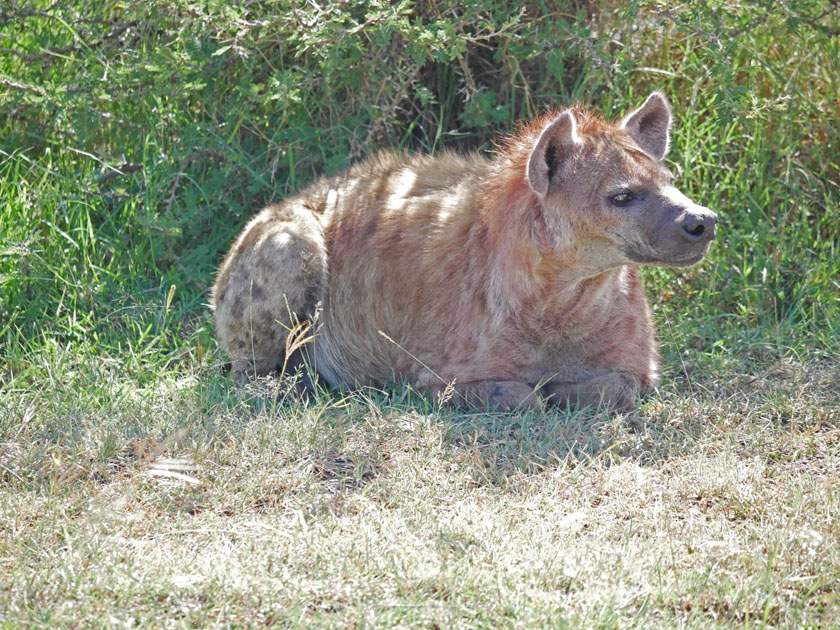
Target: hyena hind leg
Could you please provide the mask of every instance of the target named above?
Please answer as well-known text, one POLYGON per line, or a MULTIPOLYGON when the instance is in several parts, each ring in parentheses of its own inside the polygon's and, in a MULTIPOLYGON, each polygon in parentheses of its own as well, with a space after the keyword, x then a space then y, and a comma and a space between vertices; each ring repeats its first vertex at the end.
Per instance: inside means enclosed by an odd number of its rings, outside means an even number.
POLYGON ((211 303, 215 318, 217 337, 231 358, 231 377, 240 382, 251 376, 273 373, 283 363, 287 334, 298 322, 313 318, 326 280, 327 262, 323 231, 315 215, 305 209, 287 206, 270 206, 256 215, 238 236, 220 268, 212 293, 211 303))

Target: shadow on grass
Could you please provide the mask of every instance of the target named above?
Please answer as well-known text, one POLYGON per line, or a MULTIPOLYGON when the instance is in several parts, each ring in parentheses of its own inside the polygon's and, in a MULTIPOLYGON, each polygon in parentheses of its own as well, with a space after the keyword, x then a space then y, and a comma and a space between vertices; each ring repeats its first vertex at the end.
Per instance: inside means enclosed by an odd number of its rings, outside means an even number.
POLYGON ((826 361, 808 364, 782 363, 736 371, 725 369, 669 373, 661 390, 629 414, 555 409, 517 413, 489 413, 443 405, 400 388, 346 392, 320 390, 302 397, 290 381, 262 378, 239 388, 209 365, 188 375, 173 373, 148 386, 131 388, 114 381, 108 386, 78 386, 75 395, 61 396, 38 393, 3 403, 7 415, 0 453, 0 480, 14 487, 72 491, 73 483, 90 478, 97 486, 147 473, 162 458, 191 458, 202 470, 195 475, 207 489, 222 481, 241 492, 240 505, 248 509, 316 497, 326 502, 368 492, 371 485, 415 478, 418 485, 432 483, 436 475, 457 474, 473 484, 503 487, 558 468, 583 468, 631 461, 641 466, 656 466, 701 448, 723 434, 733 433, 732 439, 774 441, 788 432, 840 426, 840 365, 826 361))
MULTIPOLYGON (((740 438, 770 440, 785 432, 816 426, 840 426, 840 364, 823 361, 804 364, 781 360, 771 365, 743 363, 739 372, 725 369, 669 374, 662 389, 631 413, 617 414, 598 410, 549 408, 539 411, 491 413, 444 405, 398 388, 389 391, 365 390, 343 394, 323 390, 313 397, 315 407, 323 411, 320 437, 343 431, 345 437, 333 434, 333 442, 344 441, 341 448, 333 450, 338 465, 349 456, 368 461, 363 467, 368 473, 361 486, 391 467, 395 449, 413 455, 418 466, 425 461, 464 469, 476 483, 503 486, 515 480, 559 467, 607 466, 631 460, 638 465, 657 467, 670 459, 688 454, 726 433, 737 434, 740 438)), ((290 409, 313 402, 288 399, 282 403, 290 409)))
POLYGON ((343 489, 360 489, 386 471, 393 470, 397 462, 410 459, 416 467, 447 466, 467 473, 474 483, 506 486, 512 478, 538 474, 560 466, 567 468, 619 462, 631 459, 645 465, 655 465, 672 456, 691 450, 705 432, 703 409, 711 402, 682 397, 678 394, 661 393, 629 414, 616 414, 601 410, 549 408, 519 412, 489 412, 455 407, 397 388, 386 391, 370 389, 348 392, 322 390, 301 398, 292 386, 261 379, 231 393, 241 401, 244 414, 256 420, 285 417, 284 424, 274 435, 287 434, 282 461, 287 465, 294 461, 310 461, 314 477, 340 475, 343 489))

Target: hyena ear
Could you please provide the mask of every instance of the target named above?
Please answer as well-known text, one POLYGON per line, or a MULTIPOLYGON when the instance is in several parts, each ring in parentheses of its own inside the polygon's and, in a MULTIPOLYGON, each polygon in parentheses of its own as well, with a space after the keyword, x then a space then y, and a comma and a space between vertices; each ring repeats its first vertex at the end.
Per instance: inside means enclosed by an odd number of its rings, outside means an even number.
POLYGON ((577 125, 574 116, 570 110, 566 110, 543 129, 529 156, 527 167, 527 175, 531 188, 542 197, 548 192, 550 183, 564 161, 575 147, 580 144, 580 138, 577 133, 577 125))
POLYGON ((672 113, 668 102, 664 95, 659 92, 652 92, 640 107, 626 116, 621 123, 621 127, 626 129, 640 147, 657 160, 663 159, 668 150, 672 120, 672 113))

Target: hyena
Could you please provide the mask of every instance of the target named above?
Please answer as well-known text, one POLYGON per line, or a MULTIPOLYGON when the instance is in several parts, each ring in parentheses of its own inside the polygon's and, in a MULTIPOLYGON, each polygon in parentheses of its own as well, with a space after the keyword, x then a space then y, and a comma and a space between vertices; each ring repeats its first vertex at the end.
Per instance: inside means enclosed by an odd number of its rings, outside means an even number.
POLYGON ((674 186, 674 177, 662 163, 668 149, 673 114, 665 97, 654 91, 639 108, 613 123, 579 106, 551 113, 521 128, 494 157, 384 154, 318 181, 298 195, 260 211, 242 230, 221 266, 212 295, 218 339, 231 357, 234 378, 271 373, 283 361, 287 331, 297 322, 318 317, 314 340, 305 349, 305 358, 329 386, 379 386, 399 380, 432 394, 449 391, 455 400, 490 408, 507 409, 550 402, 630 408, 660 381, 660 357, 650 311, 637 269, 638 265, 689 266, 703 259, 716 233, 717 214, 692 202, 674 186))

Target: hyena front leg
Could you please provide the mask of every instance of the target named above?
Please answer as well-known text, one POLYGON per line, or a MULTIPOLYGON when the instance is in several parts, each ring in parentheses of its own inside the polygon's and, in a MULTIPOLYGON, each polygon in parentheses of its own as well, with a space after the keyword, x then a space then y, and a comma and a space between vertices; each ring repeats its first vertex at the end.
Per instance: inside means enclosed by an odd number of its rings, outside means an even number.
POLYGON ((550 403, 563 406, 574 405, 582 407, 587 406, 611 409, 617 411, 626 411, 634 408, 637 399, 649 393, 649 387, 642 387, 640 379, 633 376, 615 372, 611 372, 578 382, 554 382, 546 384, 543 388, 543 392, 550 403))
POLYGON ((268 374, 276 370, 284 357, 287 333, 298 322, 313 317, 326 280, 327 260, 323 231, 316 217, 308 210, 291 206, 272 206, 260 212, 241 232, 222 265, 212 292, 212 301, 218 339, 231 358, 231 376, 240 382, 250 375, 268 374))
POLYGON ((495 381, 489 380, 460 383, 456 380, 453 384, 449 385, 441 383, 429 386, 429 390, 436 395, 443 394, 447 389, 452 388, 452 396, 451 401, 455 404, 466 404, 485 409, 500 411, 535 409, 541 407, 540 398, 535 388, 523 382, 515 381, 495 381))

